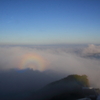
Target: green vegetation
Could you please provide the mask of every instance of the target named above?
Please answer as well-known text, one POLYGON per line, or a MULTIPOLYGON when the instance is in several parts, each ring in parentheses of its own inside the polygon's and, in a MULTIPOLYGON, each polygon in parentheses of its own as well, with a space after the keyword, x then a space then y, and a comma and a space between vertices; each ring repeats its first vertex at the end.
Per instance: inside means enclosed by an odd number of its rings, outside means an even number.
POLYGON ((66 78, 71 79, 73 79, 80 83, 82 86, 89 87, 90 86, 88 78, 86 75, 80 75, 74 74, 76 75, 70 75, 66 78))

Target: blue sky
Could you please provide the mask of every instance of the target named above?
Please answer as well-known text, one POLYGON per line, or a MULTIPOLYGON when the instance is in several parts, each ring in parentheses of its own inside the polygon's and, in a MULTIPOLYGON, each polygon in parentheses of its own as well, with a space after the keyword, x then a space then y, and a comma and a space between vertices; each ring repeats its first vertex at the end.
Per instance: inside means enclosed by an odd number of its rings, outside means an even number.
POLYGON ((0 0, 0 44, 64 44, 75 44, 94 43, 99 44, 100 42, 100 0, 0 0))

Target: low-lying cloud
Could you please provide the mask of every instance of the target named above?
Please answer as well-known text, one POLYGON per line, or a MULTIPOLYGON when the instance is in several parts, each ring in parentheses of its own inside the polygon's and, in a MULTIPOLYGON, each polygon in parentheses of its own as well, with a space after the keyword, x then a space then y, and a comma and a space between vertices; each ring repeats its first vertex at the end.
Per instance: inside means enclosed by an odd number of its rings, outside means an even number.
POLYGON ((86 48, 84 49, 83 53, 88 54, 100 53, 100 46, 97 46, 93 44, 91 44, 86 48))
POLYGON ((47 70, 52 70, 60 73, 71 74, 86 74, 89 78, 93 86, 94 84, 96 87, 100 87, 99 72, 100 74, 100 63, 99 59, 93 59, 80 56, 80 52, 83 54, 81 55, 85 55, 89 53, 100 53, 100 46, 90 45, 89 46, 84 48, 85 49, 79 48, 78 49, 74 47, 70 48, 63 46, 56 47, 52 46, 4 46, 0 47, 0 70, 17 69, 21 69, 30 68, 34 70, 44 71, 47 70), (25 56, 26 58, 27 59, 23 60, 25 56), (96 82, 98 79, 98 83, 96 82), (76 53, 77 50, 77 55, 76 53), (79 51, 79 55, 78 53, 79 51))

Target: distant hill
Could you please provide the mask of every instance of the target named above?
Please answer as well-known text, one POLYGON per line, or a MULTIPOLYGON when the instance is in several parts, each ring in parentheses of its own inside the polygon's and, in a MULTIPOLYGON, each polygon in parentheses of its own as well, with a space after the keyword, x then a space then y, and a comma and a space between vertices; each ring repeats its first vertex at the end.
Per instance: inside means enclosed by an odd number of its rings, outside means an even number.
POLYGON ((73 81, 77 82, 79 85, 89 87, 90 85, 88 78, 86 75, 80 75, 74 74, 76 75, 70 75, 67 77, 62 79, 55 82, 50 83, 53 84, 55 84, 61 81, 65 81, 66 82, 71 81, 69 82, 73 81))
POLYGON ((51 83, 47 85, 38 91, 32 96, 30 100, 67 100, 65 99, 69 100, 67 99, 73 100, 71 99, 76 99, 84 97, 83 92, 82 94, 83 90, 82 92, 82 87, 89 87, 90 85, 89 86, 89 81, 86 75, 81 75, 83 76, 77 75, 70 75, 67 77, 62 79, 51 83))

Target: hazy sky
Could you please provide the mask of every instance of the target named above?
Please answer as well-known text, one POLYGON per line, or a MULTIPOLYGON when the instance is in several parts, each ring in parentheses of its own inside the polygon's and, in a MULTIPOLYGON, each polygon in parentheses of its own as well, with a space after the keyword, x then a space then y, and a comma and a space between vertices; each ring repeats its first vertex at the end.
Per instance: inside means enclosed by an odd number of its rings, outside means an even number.
POLYGON ((100 0, 0 0, 0 44, 50 44, 69 43, 100 43, 100 17, 100 0))

